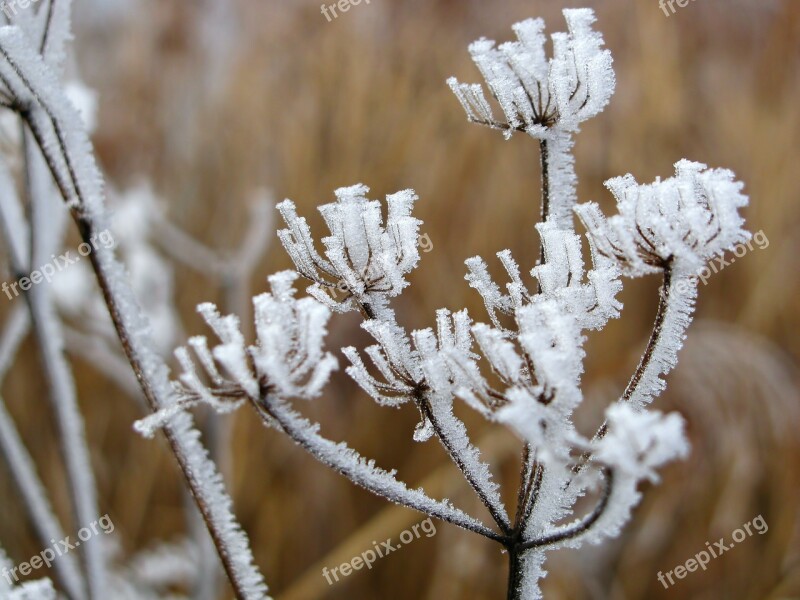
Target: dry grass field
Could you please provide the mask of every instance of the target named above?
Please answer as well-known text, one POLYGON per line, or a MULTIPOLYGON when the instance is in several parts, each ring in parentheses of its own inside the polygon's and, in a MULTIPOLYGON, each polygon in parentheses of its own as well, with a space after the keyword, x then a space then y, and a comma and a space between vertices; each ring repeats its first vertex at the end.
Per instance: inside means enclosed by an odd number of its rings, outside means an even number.
MULTIPOLYGON (((480 297, 464 282, 464 259, 509 248, 524 266, 536 259, 539 174, 537 145, 523 135, 506 142, 498 133, 470 125, 444 82, 448 75, 478 81, 465 46, 482 35, 507 40, 512 22, 531 16, 545 16, 550 31, 562 29, 561 2, 538 0, 371 0, 328 22, 311 0, 144 3, 114 11, 98 1, 76 3, 77 68, 99 95, 99 123, 93 139, 110 186, 122 190, 147 177, 163 199, 172 220, 212 247, 233 248, 247 225, 246 203, 253 189, 268 187, 277 199, 292 198, 307 216, 339 187, 364 181, 376 197, 411 186, 420 194, 419 215, 432 244, 397 304, 398 316, 410 329, 432 325, 436 307, 467 308, 481 320, 484 314, 480 297)), ((648 488, 631 524, 619 539, 603 546, 551 554, 544 596, 556 599, 800 599, 800 337, 800 187, 797 180, 800 143, 800 4, 795 0, 696 0, 666 17, 655 0, 584 0, 598 12, 598 26, 615 58, 618 88, 606 112, 586 123, 576 145, 579 199, 612 203, 602 181, 629 172, 642 181, 672 174, 672 163, 683 157, 734 170, 752 200, 746 215, 750 231, 762 231, 770 244, 739 257, 701 288, 697 319, 658 409, 678 409, 687 417, 693 448, 690 458, 665 470, 662 483, 648 488), (770 527, 666 590, 656 578, 761 513, 770 527)), ((504 595, 507 558, 492 544, 448 525, 330 587, 320 573, 421 520, 413 512, 389 506, 326 469, 243 410, 234 416, 230 466, 225 478, 274 596, 280 600, 345 599, 494 599, 504 595)), ((100 506, 116 523, 120 560, 160 540, 177 539, 185 529, 179 473, 162 439, 144 440, 131 430, 138 406, 87 362, 74 362, 99 488, 100 506)), ((340 372, 324 397, 302 409, 321 421, 325 432, 398 471, 402 478, 481 515, 469 490, 437 445, 412 442, 416 411, 379 409, 340 372)), ((655 280, 626 281, 623 318, 589 338, 586 384, 591 400, 580 417, 587 432, 596 426, 601 409, 623 389, 649 334, 657 303, 655 280)), ((29 339, 2 391, 55 499, 63 520, 70 524, 66 488, 36 350, 29 339)), ((487 425, 463 406, 461 412, 508 491, 516 488, 520 445, 510 432, 487 425)), ((0 536, 10 554, 26 558, 39 548, 4 464, 0 463, 0 536)), ((187 269, 176 271, 177 300, 188 334, 205 333, 193 311, 197 302, 220 299, 219 283, 187 269)), ((263 232, 273 242, 251 285, 262 292, 267 274, 290 265, 272 229, 263 232)), ((355 321, 345 316, 333 319, 330 346, 366 342, 355 321)))

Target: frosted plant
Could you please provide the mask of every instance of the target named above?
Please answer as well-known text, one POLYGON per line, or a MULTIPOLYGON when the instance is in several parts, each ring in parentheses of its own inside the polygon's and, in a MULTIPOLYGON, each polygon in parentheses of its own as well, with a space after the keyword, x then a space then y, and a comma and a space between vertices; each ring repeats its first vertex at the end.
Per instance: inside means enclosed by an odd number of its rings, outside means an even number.
MULTIPOLYGON (((63 69, 66 42, 70 37, 70 0, 49 0, 7 16, 8 26, 0 27, 0 108, 15 113, 23 129, 22 146, 15 158, 0 160, 0 177, 5 178, 0 196, 0 222, 14 273, 28 273, 31 265, 44 265, 60 247, 67 214, 72 218, 84 243, 89 243, 110 227, 102 181, 87 133, 87 123, 67 93, 71 85, 64 82, 63 69), (24 211, 5 162, 22 165, 26 204, 24 211), (59 210, 55 202, 60 197, 68 211, 59 210)), ((97 520, 97 495, 71 371, 63 352, 64 333, 49 286, 36 284, 24 295, 29 315, 15 310, 3 336, 3 373, 12 360, 30 325, 36 336, 59 432, 75 518, 82 525, 97 520)), ((183 412, 164 427, 165 435, 212 540, 221 563, 238 598, 265 598, 267 589, 259 570, 255 567, 247 539, 236 520, 221 478, 201 441, 190 414, 183 412)), ((88 257, 125 356, 151 410, 156 411, 179 401, 168 380, 168 367, 154 346, 152 331, 112 247, 98 246, 88 257)), ((2 409, 2 427, 8 435, 2 448, 44 547, 64 536, 30 458, 20 442, 13 422, 2 409)), ((93 538, 79 548, 82 560, 65 559, 53 572, 59 588, 70 597, 109 598, 109 568, 99 538, 93 538)))
POLYGON ((619 215, 607 219, 593 203, 576 206, 572 137, 581 122, 601 112, 614 90, 614 73, 590 9, 564 11, 569 31, 553 35, 553 58, 545 58, 542 21, 528 20, 513 26, 519 40, 498 46, 482 39, 469 48, 506 120, 497 120, 480 86, 448 81, 471 121, 511 134, 520 130, 539 140, 542 162, 542 221, 537 227, 541 243, 541 258, 530 271, 536 287, 526 284, 519 265, 507 249, 497 254, 509 280, 502 286, 491 279, 487 264, 479 257, 468 258, 466 281, 482 295, 490 324, 475 322, 466 311, 438 310, 435 328, 408 332, 396 319, 390 303, 407 285, 406 275, 418 264, 417 235, 420 222, 410 214, 417 195, 409 190, 388 196, 385 220, 379 201, 368 201, 366 185, 337 189, 336 202, 319 207, 331 235, 322 238, 320 251, 306 222, 289 199, 278 206, 288 227, 278 234, 298 273, 272 277, 272 294, 255 298, 257 341, 248 347, 235 316, 220 317, 208 304, 199 308, 220 342, 211 349, 204 337, 191 341, 200 375, 185 348, 177 351, 185 371, 175 386, 183 400, 138 424, 146 432, 167 422, 193 402, 204 402, 224 411, 247 401, 270 427, 280 430, 321 461, 375 494, 500 542, 510 556, 509 598, 539 598, 547 550, 600 542, 619 534, 640 498, 638 483, 658 480, 656 469, 689 453, 681 416, 648 410, 647 405, 664 389, 664 376, 673 368, 694 308, 697 268, 747 237, 738 210, 748 202, 731 173, 684 160, 676 164, 676 177, 641 186, 629 175, 606 183, 618 201, 619 215), (421 416, 412 438, 420 443, 437 438, 494 520, 492 527, 446 502, 433 499, 422 490, 410 490, 390 471, 384 471, 343 444, 324 438, 318 426, 293 409, 292 399, 317 397, 334 368, 334 358, 324 350, 324 333, 330 312, 360 311, 363 329, 376 341, 362 351, 345 346, 346 372, 377 404, 395 409, 412 404, 421 416), (620 314, 623 277, 663 274, 658 314, 652 336, 632 379, 594 436, 576 430, 573 414, 581 402, 585 331, 601 329, 620 314), (487 419, 515 431, 524 445, 516 511, 509 515, 490 469, 452 409, 460 399, 487 419), (572 213, 577 212, 587 228, 592 264, 584 264, 581 237, 574 231, 572 213), (291 286, 297 274, 308 281, 310 298, 297 298, 291 286), (595 497, 595 506, 582 516, 574 514, 577 501, 588 494, 595 497))
POLYGON ((534 137, 545 138, 550 130, 575 131, 580 123, 603 111, 613 93, 615 82, 610 51, 604 49, 602 36, 591 29, 595 19, 592 9, 570 9, 563 11, 569 31, 552 34, 553 56, 548 60, 545 50, 544 20, 528 19, 512 26, 518 40, 496 46, 495 42, 483 38, 470 45, 469 52, 485 79, 491 94, 499 103, 506 120, 497 121, 480 85, 459 83, 454 77, 447 81, 472 121, 503 130, 506 137, 510 137, 515 130, 527 132, 534 137))
POLYGON ((572 208, 576 200, 572 133, 578 131, 580 123, 596 115, 604 109, 613 94, 615 83, 611 53, 603 48, 603 37, 592 29, 595 18, 592 9, 568 9, 563 11, 569 30, 552 34, 553 57, 547 58, 545 50, 546 39, 543 19, 530 19, 513 25, 518 41, 503 43, 498 48, 493 40, 481 39, 469 46, 470 54, 484 78, 490 93, 500 106, 506 120, 497 120, 481 85, 460 83, 456 78, 449 78, 448 83, 465 110, 470 121, 500 130, 508 140, 516 131, 524 132, 540 141, 544 180, 541 208, 542 221, 552 220, 562 227, 568 227, 572 217, 572 208))
MULTIPOLYGON (((509 555, 508 599, 539 599, 547 551, 601 542, 619 534, 640 499, 639 482, 658 480, 658 468, 689 453, 682 417, 647 408, 662 391, 690 323, 697 293, 696 269, 748 237, 738 212, 748 201, 732 173, 683 160, 676 164, 676 177, 641 186, 629 175, 606 182, 617 201, 618 215, 606 218, 594 203, 577 205, 572 138, 582 122, 602 111, 615 89, 612 62, 589 9, 564 10, 569 32, 553 34, 553 57, 546 57, 543 21, 530 19, 514 26, 518 41, 501 44, 479 39, 469 49, 505 119, 498 120, 481 86, 448 81, 471 121, 511 134, 523 131, 538 141, 542 167, 540 259, 529 269, 535 288, 507 249, 497 254, 509 280, 500 286, 481 257, 468 258, 466 280, 483 298, 489 323, 477 322, 464 310, 439 309, 433 327, 409 332, 397 319, 390 303, 408 286, 407 276, 417 266, 419 221, 411 213, 418 196, 410 189, 386 197, 386 212, 364 184, 338 189, 335 202, 319 207, 330 234, 318 243, 290 200, 278 205, 287 227, 277 233, 296 268, 269 277, 271 291, 253 298, 255 341, 249 344, 244 320, 205 302, 198 309, 216 339, 194 336, 174 353, 181 372, 171 378, 140 304, 111 248, 98 248, 90 261, 120 342, 152 413, 135 424, 145 436, 163 429, 237 598, 266 598, 267 590, 217 470, 201 443, 189 409, 202 403, 223 414, 250 405, 267 426, 288 436, 313 457, 374 494, 500 543, 509 555), (363 349, 342 347, 346 373, 379 405, 399 409, 413 406, 421 419, 411 435, 418 444, 437 439, 485 508, 491 524, 402 481, 343 443, 330 440, 294 406, 295 400, 318 401, 340 361, 324 347, 328 323, 335 312, 359 311, 363 328, 376 342, 363 349), (625 279, 652 274, 663 276, 654 328, 635 373, 593 436, 575 428, 573 415, 582 402, 585 331, 601 329, 623 309, 617 298, 625 279), (453 409, 459 401, 521 440, 522 464, 514 512, 507 510, 491 470, 453 409), (581 238, 574 230, 573 211, 586 227, 592 264, 584 263, 581 238), (576 514, 577 500, 588 496, 595 504, 584 514, 576 514), (296 283, 301 277, 310 284, 307 297, 298 297, 296 283)), ((68 97, 61 76, 63 45, 69 34, 69 2, 51 2, 52 11, 36 10, 0 31, 0 98, 25 124, 31 219, 27 222, 6 167, 0 173, 0 220, 12 265, 19 273, 57 247, 63 232, 59 218, 48 219, 54 185, 85 241, 109 224, 101 181, 81 115, 68 97)), ((52 298, 45 292, 27 297, 31 312, 13 311, 0 343, 0 377, 4 374, 31 321, 39 337, 64 438, 77 513, 96 513, 96 500, 70 374, 60 350, 61 336, 52 298)), ((182 577, 202 586, 202 574, 188 563, 204 549, 191 544, 162 562, 157 551, 134 560, 128 569, 108 569, 107 558, 95 545, 81 562, 66 559, 53 572, 58 586, 74 597, 149 597, 182 577)), ((0 400, 0 441, 41 538, 60 537, 61 529, 12 422, 0 400)), ((207 254, 206 249, 168 225, 161 228, 176 258, 207 254)), ((208 262, 221 272, 230 269, 241 282, 260 244, 249 242, 233 260, 208 262)), ((43 580, 34 592, 45 596, 53 586, 43 580)), ((23 588, 3 592, 25 598, 23 588)), ((230 300, 236 313, 250 310, 230 300)))
POLYGON ((399 295, 407 283, 403 277, 415 267, 419 259, 417 238, 420 221, 411 216, 411 210, 418 196, 410 189, 387 196, 388 214, 384 227, 379 202, 366 199, 369 188, 361 184, 336 190, 336 202, 321 206, 320 211, 332 235, 323 238, 325 258, 321 257, 314 248, 312 235, 305 219, 297 216, 294 203, 288 199, 277 206, 288 226, 277 234, 296 266, 299 273, 314 283, 308 290, 311 295, 338 312, 358 307, 367 317, 387 316, 386 305, 388 298, 399 295), (337 302, 328 290, 346 291, 345 301, 337 302))

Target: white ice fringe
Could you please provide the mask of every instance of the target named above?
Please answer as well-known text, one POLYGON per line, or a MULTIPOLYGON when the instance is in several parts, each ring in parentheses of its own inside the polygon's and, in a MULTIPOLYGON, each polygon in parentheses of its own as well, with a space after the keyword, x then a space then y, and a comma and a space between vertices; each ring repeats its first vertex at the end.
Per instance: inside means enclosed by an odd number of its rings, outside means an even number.
POLYGON ((613 259, 626 276, 634 277, 660 271, 667 262, 683 273, 695 272, 713 258, 749 239, 750 234, 743 229, 744 221, 738 211, 748 204, 748 198, 742 192, 743 184, 735 180, 735 175, 728 169, 710 169, 702 163, 681 160, 675 164, 675 177, 639 185, 631 174, 607 180, 606 186, 616 198, 618 214, 605 218, 596 203, 587 203, 576 207, 576 211, 586 227, 593 253, 613 259))
POLYGON ((335 190, 337 201, 318 207, 331 234, 323 239, 325 259, 316 251, 310 230, 305 219, 297 215, 294 203, 288 199, 277 206, 288 227, 277 234, 300 274, 314 283, 308 290, 311 295, 333 310, 343 312, 353 309, 360 309, 372 317, 391 319, 391 311, 386 307, 387 299, 399 295, 408 284, 404 277, 417 265, 419 259, 418 234, 421 221, 411 216, 411 209, 419 197, 410 189, 387 195, 388 214, 384 223, 380 202, 367 199, 369 188, 362 184, 335 190))
MULTIPOLYGON (((108 223, 104 199, 102 179, 81 117, 66 97, 56 74, 41 57, 30 39, 17 27, 0 27, 0 74, 9 94, 27 108, 25 115, 31 129, 37 132, 37 139, 67 204, 95 233, 105 230, 108 223)), ((181 418, 174 418, 168 426, 168 435, 199 504, 205 507, 207 519, 218 543, 244 596, 253 599, 266 597, 266 586, 260 573, 254 565, 247 538, 239 526, 231 510, 231 503, 218 472, 199 440, 199 434, 186 414, 181 418)), ((151 330, 132 292, 125 272, 111 250, 99 246, 94 253, 94 265, 99 277, 103 279, 114 299, 120 326, 128 333, 127 342, 131 360, 140 366, 141 376, 158 410, 175 402, 164 361, 153 348, 151 330)))
POLYGON ((248 347, 241 332, 239 319, 233 315, 221 316, 214 304, 204 303, 198 306, 198 310, 221 343, 210 349, 205 337, 196 336, 189 340, 189 348, 180 347, 174 352, 183 370, 177 388, 180 401, 137 422, 136 429, 148 436, 195 403, 206 403, 219 413, 231 412, 240 406, 246 398, 259 399, 264 389, 281 398, 300 397, 310 399, 318 396, 331 373, 339 367, 334 355, 322 351, 330 311, 312 298, 296 299, 293 283, 300 276, 292 271, 283 271, 269 277, 271 292, 253 298, 257 340, 255 344, 248 347), (201 370, 199 375, 188 348, 193 351, 201 370))
POLYGON ((469 50, 492 95, 498 102, 505 118, 504 123, 496 120, 480 86, 475 84, 464 84, 453 78, 448 79, 448 83, 471 121, 501 129, 507 139, 517 130, 526 132, 536 138, 547 138, 549 128, 573 133, 580 123, 596 115, 604 109, 614 91, 615 79, 610 52, 603 48, 603 36, 591 28, 596 18, 592 9, 565 9, 563 13, 568 27, 568 32, 552 34, 553 57, 546 58, 544 24, 541 19, 529 19, 513 25, 517 40, 496 46, 495 42, 483 38, 473 43, 469 50))

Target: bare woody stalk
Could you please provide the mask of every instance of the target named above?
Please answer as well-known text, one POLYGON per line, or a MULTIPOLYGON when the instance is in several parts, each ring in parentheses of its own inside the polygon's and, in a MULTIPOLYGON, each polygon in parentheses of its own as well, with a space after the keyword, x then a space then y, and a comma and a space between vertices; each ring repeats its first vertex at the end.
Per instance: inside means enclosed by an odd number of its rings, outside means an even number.
POLYGON ((372 480, 364 477, 353 469, 337 455, 334 444, 298 424, 298 416, 281 401, 271 396, 268 388, 264 387, 260 397, 249 399, 267 427, 278 426, 286 435, 320 462, 340 473, 356 485, 365 489, 396 504, 418 511, 428 516, 439 519, 492 540, 503 542, 505 537, 459 511, 454 513, 445 506, 423 498, 419 499, 413 498, 409 495, 382 488, 372 480), (331 451, 325 451, 326 445, 331 451))
MULTIPOLYGON (((13 106, 26 123, 38 146, 84 242, 89 243, 104 229, 97 222, 105 217, 96 211, 102 210, 102 197, 86 198, 84 187, 94 188, 98 195, 97 182, 84 179, 87 175, 99 178, 99 173, 87 174, 76 167, 75 156, 81 155, 93 168, 93 158, 88 153, 89 142, 83 133, 75 137, 75 127, 80 118, 73 112, 66 116, 65 107, 71 106, 64 97, 58 105, 52 104, 54 93, 61 93, 58 84, 42 61, 29 65, 31 51, 22 49, 28 44, 17 30, 9 29, 0 41, 0 56, 6 64, 0 80, 14 97, 13 106), (68 123, 73 127, 71 137, 65 133, 69 128, 68 123), (76 143, 86 147, 75 148, 76 143)), ((252 557, 245 537, 229 508, 221 479, 198 439, 188 417, 164 428, 166 438, 208 529, 237 598, 262 598, 266 591, 262 576, 252 564, 252 557)), ((151 409, 156 411, 172 402, 166 377, 166 366, 147 346, 144 322, 134 323, 131 311, 139 311, 126 282, 116 275, 119 268, 112 251, 102 251, 99 247, 89 258, 124 352, 135 374, 151 409)))
MULTIPOLYGON (((6 456, 10 472, 15 481, 40 541, 43 547, 48 546, 53 539, 64 539, 64 531, 53 511, 44 486, 39 477, 34 463, 18 432, 11 416, 6 409, 5 401, 0 395, 0 451, 6 456)), ((30 321, 27 309, 19 305, 12 311, 0 340, 0 383, 3 379, 21 343, 28 332, 30 321)), ((86 584, 78 562, 74 554, 65 554, 60 560, 55 562, 53 566, 55 578, 71 599, 86 598, 86 584)))
MULTIPOLYGON (((65 464, 72 495, 76 524, 94 523, 100 515, 97 503, 96 489, 84 424, 78 405, 74 380, 63 351, 63 335, 49 288, 45 286, 33 286, 25 295, 47 382, 54 411, 57 416, 65 464)), ((61 239, 47 239, 55 232, 48 224, 56 218, 48 212, 50 199, 47 195, 50 191, 46 185, 47 169, 27 130, 23 136, 25 143, 25 161, 31 217, 30 242, 30 264, 41 265, 47 261, 61 239)), ((86 564, 89 598, 102 599, 107 593, 107 570, 100 538, 95 538, 81 545, 86 564)))
MULTIPOLYGON (((28 315, 22 321, 16 312, 12 314, 3 343, 3 362, 10 364, 22 339, 32 324, 43 365, 65 465, 73 513, 77 523, 90 523, 98 518, 94 481, 82 418, 78 408, 73 379, 60 347, 61 336, 47 289, 35 287, 24 293, 28 315)), ((36 173, 39 157, 26 146, 25 161, 33 227, 29 227, 22 215, 23 210, 5 166, 0 167, 0 185, 3 189, 0 201, 0 226, 8 243, 11 271, 21 277, 30 270, 31 263, 43 264, 43 255, 50 257, 50 243, 58 244, 60 240, 43 243, 44 234, 40 203, 45 200, 44 182, 36 173)), ((11 464, 11 468, 23 494, 28 500, 35 520, 43 519, 37 526, 40 534, 60 530, 31 461, 19 442, 10 415, 4 414, 4 428, 9 438, 3 445, 11 464)), ((75 597, 101 597, 105 589, 105 566, 97 541, 93 541, 82 548, 89 584, 88 589, 81 576, 69 570, 78 566, 72 559, 65 570, 58 573, 61 580, 75 597)), ((49 545, 52 536, 44 538, 49 545)), ((3 375, 8 365, 3 363, 3 375)))

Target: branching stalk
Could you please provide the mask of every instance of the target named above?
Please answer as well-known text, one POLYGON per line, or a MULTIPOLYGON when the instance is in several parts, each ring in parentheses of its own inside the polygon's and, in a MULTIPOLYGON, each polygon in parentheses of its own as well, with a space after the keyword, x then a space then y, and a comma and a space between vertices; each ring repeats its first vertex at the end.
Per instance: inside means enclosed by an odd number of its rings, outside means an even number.
POLYGON ((453 441, 442 426, 429 401, 423 397, 416 400, 423 414, 430 422, 437 437, 448 454, 487 509, 497 524, 506 535, 511 535, 512 529, 505 511, 492 500, 482 486, 473 476, 472 472, 467 466, 464 458, 455 446, 453 441))
POLYGON ((340 446, 320 436, 307 427, 301 426, 296 415, 281 401, 271 398, 268 391, 264 390, 260 399, 250 401, 267 426, 279 426, 281 430, 317 460, 340 473, 354 483, 374 494, 432 517, 437 518, 501 543, 506 542, 506 537, 493 531, 478 521, 459 510, 429 498, 418 492, 408 490, 398 482, 397 489, 381 488, 373 481, 354 469, 352 464, 343 458, 340 446))
MULTIPOLYGON (((94 197, 88 202, 84 192, 84 184, 91 186, 95 183, 81 178, 87 174, 76 171, 73 154, 85 153, 87 148, 73 148, 64 132, 63 116, 46 101, 41 88, 57 84, 46 79, 51 75, 43 64, 37 65, 39 72, 25 70, 9 51, 19 50, 13 45, 22 43, 17 32, 3 38, 10 46, 0 46, 0 54, 18 80, 12 81, 7 74, 0 78, 10 92, 15 95, 15 105, 33 134, 63 198, 67 203, 83 241, 88 243, 102 231, 96 227, 94 213, 102 199, 94 197)), ((263 596, 263 578, 252 564, 252 557, 244 536, 225 502, 224 488, 215 468, 193 432, 188 417, 178 425, 173 423, 164 428, 166 437, 207 526, 237 598, 259 598, 263 596)), ((129 320, 132 314, 123 312, 122 302, 132 311, 139 309, 126 283, 113 275, 120 268, 112 252, 98 247, 89 257, 125 354, 135 373, 150 407, 154 411, 171 403, 165 365, 149 347, 149 337, 129 320)))

